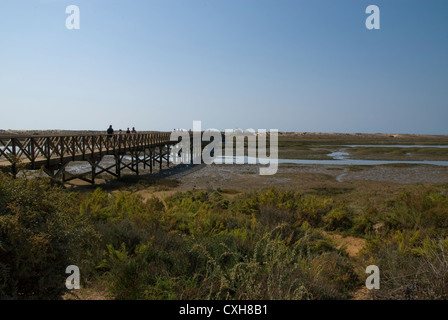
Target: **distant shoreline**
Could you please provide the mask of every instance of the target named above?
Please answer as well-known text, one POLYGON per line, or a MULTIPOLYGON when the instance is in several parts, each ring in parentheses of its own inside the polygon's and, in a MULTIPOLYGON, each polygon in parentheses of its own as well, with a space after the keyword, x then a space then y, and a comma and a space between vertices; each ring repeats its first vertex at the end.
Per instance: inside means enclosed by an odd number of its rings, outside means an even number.
MULTIPOLYGON (((301 132, 279 131, 279 136, 330 136, 334 137, 341 136, 375 137, 399 138, 402 137, 447 137, 448 135, 438 134, 424 134, 402 133, 355 133, 333 132, 301 132)), ((38 130, 10 130, 0 129, 0 136, 19 135, 74 135, 105 134, 107 130, 66 130, 60 129, 38 130)), ((142 130, 137 132, 139 133, 166 132, 170 132, 172 131, 142 130)), ((114 131, 118 134, 118 129, 114 131)))

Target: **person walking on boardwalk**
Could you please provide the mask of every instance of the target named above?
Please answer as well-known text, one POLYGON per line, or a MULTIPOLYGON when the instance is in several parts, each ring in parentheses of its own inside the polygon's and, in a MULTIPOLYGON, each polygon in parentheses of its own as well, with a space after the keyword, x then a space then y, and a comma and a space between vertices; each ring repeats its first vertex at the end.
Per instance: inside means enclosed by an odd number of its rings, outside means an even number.
POLYGON ((112 126, 111 124, 107 130, 107 132, 108 136, 112 136, 114 133, 114 128, 113 130, 112 126))
POLYGON ((131 133, 129 127, 128 127, 126 131, 126 134, 130 134, 131 133))
POLYGON ((107 130, 107 143, 111 143, 112 141, 113 136, 114 132, 114 128, 113 130, 112 126, 111 124, 107 130))
POLYGON ((135 129, 135 127, 133 127, 131 133, 132 134, 136 134, 137 133, 135 129))

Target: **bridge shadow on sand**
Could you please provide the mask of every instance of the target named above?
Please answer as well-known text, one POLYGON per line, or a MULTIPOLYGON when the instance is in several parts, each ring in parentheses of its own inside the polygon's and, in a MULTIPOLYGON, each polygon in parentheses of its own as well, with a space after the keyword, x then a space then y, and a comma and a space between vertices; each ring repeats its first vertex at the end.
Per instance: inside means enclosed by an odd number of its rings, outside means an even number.
POLYGON ((93 185, 94 184, 80 184, 65 183, 63 187, 79 191, 92 191, 98 188, 109 191, 119 190, 125 188, 130 188, 134 191, 142 190, 149 187, 158 186, 162 188, 172 188, 176 187, 180 184, 179 179, 202 169, 207 165, 204 164, 181 164, 156 172, 137 175, 131 173, 127 174, 124 174, 119 178, 112 177, 104 179, 104 182, 93 185))

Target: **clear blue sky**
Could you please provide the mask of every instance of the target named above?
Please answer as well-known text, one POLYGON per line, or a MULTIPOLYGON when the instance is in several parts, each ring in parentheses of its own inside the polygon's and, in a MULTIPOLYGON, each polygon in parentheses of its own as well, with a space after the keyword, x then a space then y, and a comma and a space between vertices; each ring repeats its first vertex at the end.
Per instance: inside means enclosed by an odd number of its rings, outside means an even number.
POLYGON ((0 129, 82 129, 105 130, 110 123, 117 129, 135 126, 137 130, 171 130, 175 128, 191 129, 193 120, 202 120, 202 129, 277 129, 284 131, 448 134, 448 1, 440 0, 147 0, 0 0, 0 129), (371 4, 377 5, 381 11, 381 30, 367 30, 365 8, 371 4), (74 4, 80 8, 80 30, 68 30, 65 25, 67 6, 74 4))

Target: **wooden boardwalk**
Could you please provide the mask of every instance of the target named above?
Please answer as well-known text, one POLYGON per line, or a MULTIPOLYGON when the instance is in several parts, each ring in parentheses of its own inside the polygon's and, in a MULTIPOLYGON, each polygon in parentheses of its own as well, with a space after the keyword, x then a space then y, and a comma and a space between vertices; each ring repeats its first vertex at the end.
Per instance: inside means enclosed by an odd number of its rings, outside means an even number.
POLYGON ((20 170, 36 170, 41 169, 53 179, 65 182, 77 178, 95 184, 95 177, 105 172, 119 178, 122 170, 128 169, 139 175, 139 165, 143 164, 143 168, 149 167, 151 174, 154 166, 158 164, 161 171, 164 161, 169 168, 171 148, 178 141, 170 141, 170 133, 163 132, 161 133, 127 134, 119 134, 109 135, 105 134, 89 135, 32 136, 18 136, 0 137, 0 169, 10 173, 15 177, 20 170), (65 170, 68 164, 74 161, 88 161, 92 171, 78 175, 70 174, 65 170), (115 163, 107 168, 99 164, 105 155, 115 156, 115 163))

